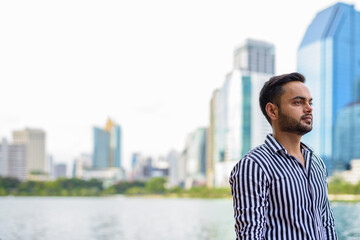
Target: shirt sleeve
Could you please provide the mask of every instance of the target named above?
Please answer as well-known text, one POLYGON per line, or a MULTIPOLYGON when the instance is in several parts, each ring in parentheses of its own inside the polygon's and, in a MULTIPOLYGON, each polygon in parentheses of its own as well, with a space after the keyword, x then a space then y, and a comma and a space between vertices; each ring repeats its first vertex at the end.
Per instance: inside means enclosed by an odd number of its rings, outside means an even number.
POLYGON ((236 164, 231 173, 229 181, 230 182, 233 201, 235 224, 236 239, 264 239, 266 227, 266 223, 268 204, 268 192, 269 186, 265 174, 259 165, 251 159, 244 158, 236 164))
POLYGON ((328 192, 326 188, 326 194, 327 196, 326 201, 324 205, 322 217, 323 227, 324 225, 325 231, 326 239, 331 240, 338 240, 337 235, 335 227, 333 212, 331 208, 330 203, 328 199, 328 192))

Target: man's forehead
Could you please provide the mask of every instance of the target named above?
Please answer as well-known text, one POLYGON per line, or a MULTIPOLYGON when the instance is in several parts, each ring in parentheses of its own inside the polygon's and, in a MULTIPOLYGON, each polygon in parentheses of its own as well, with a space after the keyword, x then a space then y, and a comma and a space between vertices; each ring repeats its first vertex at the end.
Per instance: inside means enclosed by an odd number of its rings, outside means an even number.
POLYGON ((283 96, 286 95, 286 97, 295 98, 293 97, 299 96, 299 97, 311 99, 311 94, 309 90, 304 83, 303 83, 299 81, 292 81, 294 82, 289 82, 283 85, 283 89, 284 91, 283 96))

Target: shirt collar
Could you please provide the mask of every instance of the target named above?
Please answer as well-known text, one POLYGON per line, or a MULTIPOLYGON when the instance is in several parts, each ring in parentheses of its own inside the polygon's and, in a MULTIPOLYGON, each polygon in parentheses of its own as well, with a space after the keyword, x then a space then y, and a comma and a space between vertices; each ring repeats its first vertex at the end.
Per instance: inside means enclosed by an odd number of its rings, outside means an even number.
MULTIPOLYGON (((282 151, 285 153, 287 153, 286 149, 274 138, 272 134, 268 134, 265 140, 265 144, 269 149, 272 154, 274 154, 280 151, 282 151)), ((313 152, 313 151, 310 147, 305 144, 301 142, 301 147, 303 150, 313 152)))

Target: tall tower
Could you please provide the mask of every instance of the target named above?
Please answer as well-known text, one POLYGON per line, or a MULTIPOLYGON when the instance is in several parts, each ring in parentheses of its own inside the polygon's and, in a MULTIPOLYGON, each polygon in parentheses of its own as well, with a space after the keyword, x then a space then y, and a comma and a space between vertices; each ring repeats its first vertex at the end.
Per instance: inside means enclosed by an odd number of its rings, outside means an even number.
POLYGON ((46 161, 46 152, 45 148, 46 144, 46 136, 44 131, 39 129, 32 129, 26 128, 25 130, 13 131, 13 140, 14 144, 24 144, 26 149, 26 171, 28 178, 34 177, 39 180, 38 176, 42 176, 41 178, 48 175, 48 171, 46 161))
POLYGON ((232 72, 228 74, 227 79, 228 88, 227 93, 227 125, 228 129, 227 140, 227 151, 226 158, 229 160, 238 160, 248 152, 252 148, 263 143, 266 135, 271 131, 271 127, 262 114, 259 105, 259 94, 263 85, 270 77, 274 75, 275 65, 275 49, 274 45, 266 42, 252 39, 247 39, 244 43, 235 49, 234 54, 234 68, 232 72))
POLYGON ((261 73, 265 73, 273 75, 275 71, 275 62, 274 45, 266 42, 252 39, 246 39, 245 42, 235 49, 234 54, 234 69, 237 69, 252 72, 261 73))
POLYGON ((247 39, 244 43, 235 49, 233 70, 227 75, 223 85, 220 89, 215 91, 210 102, 210 121, 208 141, 207 166, 207 186, 223 186, 228 184, 228 178, 232 168, 250 149, 263 143, 267 134, 271 132, 271 127, 262 113, 259 106, 259 94, 262 87, 267 80, 274 75, 275 62, 274 45, 266 42, 251 39, 247 39))
POLYGON ((359 146, 360 140, 360 102, 355 102, 348 105, 340 110, 337 116, 336 123, 334 127, 334 139, 333 162, 334 166, 333 169, 342 170, 350 168, 350 164, 351 160, 356 159, 360 159, 360 150, 359 146))
POLYGON ((121 167, 121 127, 109 119, 108 120, 104 129, 101 129, 97 127, 94 127, 94 144, 93 163, 93 167, 96 168, 121 167))
POLYGON ((8 142, 4 138, 0 144, 0 176, 11 177, 16 178, 22 181, 26 180, 26 146, 23 144, 8 144, 8 142))
POLYGON ((314 106, 313 115, 314 113, 313 131, 304 136, 303 140, 314 148, 315 151, 322 157, 330 172, 332 171, 333 153, 335 145, 334 132, 334 127, 340 110, 347 105, 360 99, 360 27, 360 13, 354 9, 354 6, 342 3, 337 3, 318 13, 309 26, 303 38, 298 50, 298 72, 303 73, 307 80, 306 84, 309 88, 313 97, 314 106))

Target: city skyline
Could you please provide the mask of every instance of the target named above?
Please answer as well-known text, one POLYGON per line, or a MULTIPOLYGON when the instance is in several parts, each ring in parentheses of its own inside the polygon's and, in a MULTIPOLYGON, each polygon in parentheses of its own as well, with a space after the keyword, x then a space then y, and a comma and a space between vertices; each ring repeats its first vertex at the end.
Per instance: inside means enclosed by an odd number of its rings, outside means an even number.
MULTIPOLYGON (((283 1, 238 3, 234 1, 228 1, 220 5, 204 1, 196 3, 191 2, 173 3, 158 1, 151 3, 141 1, 141 7, 136 3, 105 3, 99 4, 83 1, 64 1, 60 3, 49 3, 45 1, 24 2, 22 6, 14 3, 0 3, 0 63, 1 67, 0 78, 4 85, 0 100, 5 103, 0 112, 0 137, 6 137, 10 142, 12 131, 27 128, 42 128, 47 134, 47 153, 53 155, 55 162, 65 162, 69 164, 81 153, 92 153, 92 126, 101 126, 108 116, 123 127, 124 167, 129 168, 132 153, 139 152, 154 156, 165 155, 172 149, 180 151, 184 148, 187 135, 199 127, 206 127, 209 123, 209 104, 213 90, 220 87, 232 66, 232 55, 235 48, 247 38, 263 40, 274 44, 276 53, 276 74, 296 71, 296 52, 305 31, 317 12, 330 6, 337 1, 307 1, 289 2, 283 1)), ((360 4, 354 1, 356 10, 360 4)))

